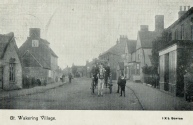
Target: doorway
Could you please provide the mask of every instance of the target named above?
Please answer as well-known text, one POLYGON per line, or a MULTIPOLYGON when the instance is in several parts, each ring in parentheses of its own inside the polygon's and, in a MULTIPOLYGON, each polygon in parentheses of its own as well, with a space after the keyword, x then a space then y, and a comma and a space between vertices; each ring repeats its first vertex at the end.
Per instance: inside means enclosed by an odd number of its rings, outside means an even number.
POLYGON ((169 91, 169 53, 167 54, 165 54, 165 60, 164 73, 164 89, 165 91, 169 91))

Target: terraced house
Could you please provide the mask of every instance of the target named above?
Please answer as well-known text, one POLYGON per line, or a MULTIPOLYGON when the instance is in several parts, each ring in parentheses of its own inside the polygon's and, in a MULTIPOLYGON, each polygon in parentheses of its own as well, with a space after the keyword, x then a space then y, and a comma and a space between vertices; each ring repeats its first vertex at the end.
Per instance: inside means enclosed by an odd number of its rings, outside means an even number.
POLYGON ((144 82, 144 74, 142 71, 142 67, 146 66, 151 66, 152 64, 151 60, 152 52, 152 44, 153 40, 160 36, 162 32, 164 29, 164 16, 162 15, 156 15, 155 18, 155 30, 153 31, 149 31, 148 25, 141 25, 140 27, 140 31, 138 31, 137 38, 137 39, 135 42, 134 40, 127 43, 127 46, 125 46, 125 56, 124 61, 125 71, 127 78, 132 80, 135 81, 139 81, 144 82))
POLYGON ((21 59, 23 66, 23 73, 25 77, 34 77, 35 79, 39 79, 43 82, 50 83, 57 81, 59 76, 58 77, 57 71, 59 67, 58 66, 58 57, 50 47, 49 48, 50 43, 46 40, 41 38, 40 35, 40 29, 38 28, 30 28, 29 35, 29 36, 27 39, 19 49, 20 55, 21 55, 21 59))

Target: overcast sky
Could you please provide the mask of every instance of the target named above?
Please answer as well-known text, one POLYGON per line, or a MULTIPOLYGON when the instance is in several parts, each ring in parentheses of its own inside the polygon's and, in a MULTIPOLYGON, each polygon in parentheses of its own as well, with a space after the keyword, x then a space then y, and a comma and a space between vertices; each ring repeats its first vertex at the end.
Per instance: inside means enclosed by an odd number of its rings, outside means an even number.
POLYGON ((140 25, 149 25, 149 30, 154 30, 155 15, 164 15, 165 24, 165 28, 172 24, 178 17, 179 6, 193 6, 192 0, 1 0, 0 5, 0 34, 5 34, 10 32, 14 32, 18 47, 21 46, 29 35, 29 28, 41 28, 41 37, 48 40, 50 42, 50 46, 59 57, 58 63, 60 67, 64 68, 68 65, 70 67, 74 61, 74 65, 85 65, 86 60, 91 60, 115 44, 120 35, 127 35, 129 39, 136 39, 140 25))

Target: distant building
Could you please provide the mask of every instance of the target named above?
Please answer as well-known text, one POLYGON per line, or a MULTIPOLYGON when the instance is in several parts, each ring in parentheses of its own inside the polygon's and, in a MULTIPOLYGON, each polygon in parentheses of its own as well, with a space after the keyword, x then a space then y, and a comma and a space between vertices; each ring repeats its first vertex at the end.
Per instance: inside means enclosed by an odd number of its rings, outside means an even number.
POLYGON ((50 47, 49 48, 50 43, 46 40, 41 38, 40 35, 40 29, 38 28, 30 28, 29 34, 31 34, 19 49, 20 55, 21 55, 21 59, 23 66, 23 72, 24 76, 29 77, 33 77, 42 81, 47 81, 45 82, 49 83, 57 81, 58 77, 57 71, 59 67, 58 66, 58 57, 50 47))
POLYGON ((2 35, 0 33, 0 87, 3 89, 7 90, 18 89, 22 88, 22 68, 18 51, 18 48, 15 41, 14 34, 12 33, 8 33, 10 34, 2 35))
POLYGON ((167 39, 168 43, 163 49, 159 51, 159 72, 160 82, 159 80, 161 90, 168 91, 172 94, 178 96, 183 96, 184 88, 184 79, 185 69, 186 71, 188 67, 193 61, 193 6, 191 9, 189 6, 187 11, 186 9, 186 5, 182 11, 182 7, 180 7, 179 16, 179 18, 171 25, 164 31, 168 33, 168 35, 167 39))
POLYGON ((76 77, 83 77, 85 70, 85 66, 77 66, 75 65, 71 68, 75 67, 73 68, 76 68, 76 71, 74 75, 76 77))
POLYGON ((107 63, 109 63, 112 75, 112 77, 114 80, 118 78, 117 69, 118 63, 123 61, 122 55, 123 56, 125 52, 125 50, 124 49, 127 44, 128 38, 126 36, 122 36, 122 34, 119 39, 120 40, 117 40, 116 44, 109 49, 103 53, 99 55, 99 59, 101 60, 105 60, 109 62, 107 63))

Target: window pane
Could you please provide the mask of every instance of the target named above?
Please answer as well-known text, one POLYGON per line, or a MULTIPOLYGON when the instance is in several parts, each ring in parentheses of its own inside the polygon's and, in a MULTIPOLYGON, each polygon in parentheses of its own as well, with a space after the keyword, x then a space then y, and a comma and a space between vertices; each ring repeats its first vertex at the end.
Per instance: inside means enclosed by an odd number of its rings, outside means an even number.
POLYGON ((15 81, 15 75, 14 66, 16 66, 12 63, 10 63, 9 67, 10 65, 9 72, 9 80, 11 81, 15 81))

